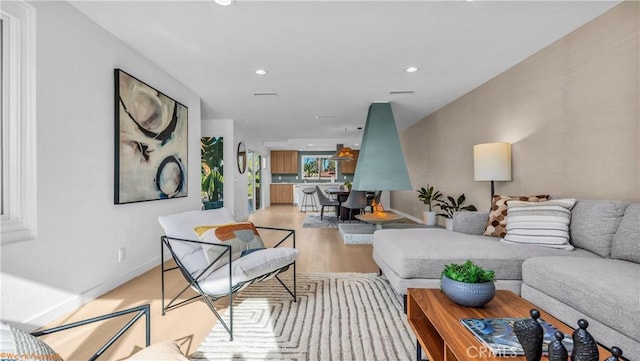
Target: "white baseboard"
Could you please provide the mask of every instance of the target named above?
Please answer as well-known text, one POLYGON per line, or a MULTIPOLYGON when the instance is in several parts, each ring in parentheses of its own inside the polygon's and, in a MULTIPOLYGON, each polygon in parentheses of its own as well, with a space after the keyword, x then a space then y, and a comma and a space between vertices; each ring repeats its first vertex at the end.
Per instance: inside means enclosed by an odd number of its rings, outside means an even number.
POLYGON ((121 285, 159 265, 160 263, 160 257, 156 257, 151 260, 119 276, 89 290, 81 294, 73 296, 68 300, 49 309, 23 322, 22 325, 32 328, 24 331, 31 332, 77 309, 87 303, 116 288, 121 285))
POLYGON ((424 220, 418 218, 406 213, 400 211, 392 208, 391 211, 411 220, 417 223, 422 224, 424 223, 424 220))

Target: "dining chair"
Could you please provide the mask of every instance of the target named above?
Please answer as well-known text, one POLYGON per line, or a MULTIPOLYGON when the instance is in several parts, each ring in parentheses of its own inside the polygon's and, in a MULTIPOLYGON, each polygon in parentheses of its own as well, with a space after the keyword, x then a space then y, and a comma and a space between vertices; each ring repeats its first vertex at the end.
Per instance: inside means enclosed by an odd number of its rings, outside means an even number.
POLYGON ((347 219, 350 221, 352 217, 352 213, 353 209, 359 209, 364 213, 367 206, 367 191, 362 191, 352 190, 349 194, 345 202, 342 203, 341 206, 348 209, 349 213, 347 219))
POLYGON ((338 206, 340 205, 338 201, 337 200, 329 199, 320 188, 319 186, 316 186, 316 192, 321 208, 321 222, 323 218, 324 207, 334 207, 336 213, 336 217, 338 214, 338 206))

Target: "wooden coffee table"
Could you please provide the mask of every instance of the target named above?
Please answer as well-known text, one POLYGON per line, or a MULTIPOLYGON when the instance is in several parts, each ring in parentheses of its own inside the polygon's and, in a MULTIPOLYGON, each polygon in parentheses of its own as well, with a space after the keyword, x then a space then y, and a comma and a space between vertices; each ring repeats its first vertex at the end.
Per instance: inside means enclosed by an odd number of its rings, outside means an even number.
MULTIPOLYGON (((517 357, 501 357, 495 356, 474 337, 472 333, 460 323, 460 318, 467 318, 530 317, 529 312, 533 307, 540 310, 541 318, 553 325, 565 334, 571 334, 574 330, 537 307, 510 291, 498 290, 494 299, 482 308, 471 308, 458 305, 449 300, 447 296, 438 289, 414 289, 408 289, 407 300, 407 315, 408 321, 417 339, 417 360, 421 360, 421 348, 425 349, 430 361, 471 360, 526 360, 525 356, 517 357)), ((599 354, 600 360, 604 360, 612 354, 601 346, 599 354)))

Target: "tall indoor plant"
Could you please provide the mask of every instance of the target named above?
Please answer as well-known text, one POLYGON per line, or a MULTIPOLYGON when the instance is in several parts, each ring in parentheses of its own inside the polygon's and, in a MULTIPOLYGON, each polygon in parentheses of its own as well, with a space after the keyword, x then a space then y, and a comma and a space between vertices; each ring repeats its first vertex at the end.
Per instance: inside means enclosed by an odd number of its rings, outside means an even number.
POLYGON ((223 204, 223 137, 203 137, 201 140, 201 192, 204 209, 222 208, 223 204))
POLYGON ((460 211, 477 211, 477 208, 473 205, 462 206, 467 198, 462 194, 456 198, 448 196, 443 201, 442 199, 438 201, 437 205, 442 212, 438 214, 446 219, 446 230, 452 230, 453 213, 460 211))
POLYGON ((441 201, 442 195, 439 191, 434 189, 434 187, 427 184, 427 187, 421 187, 417 192, 419 193, 418 198, 421 201, 427 206, 427 209, 423 211, 424 221, 426 225, 432 226, 436 224, 436 212, 433 211, 433 206, 436 206, 438 201, 441 201))

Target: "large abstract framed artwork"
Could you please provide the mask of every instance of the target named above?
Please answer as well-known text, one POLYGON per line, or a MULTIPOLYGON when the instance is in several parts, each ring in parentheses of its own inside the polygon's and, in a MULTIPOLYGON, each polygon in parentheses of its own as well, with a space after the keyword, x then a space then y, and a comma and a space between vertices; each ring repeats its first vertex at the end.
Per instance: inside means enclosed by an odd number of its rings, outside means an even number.
POLYGON ((188 111, 187 107, 132 76, 120 69, 114 69, 115 85, 115 182, 114 203, 118 204, 174 198, 187 196, 188 111))

